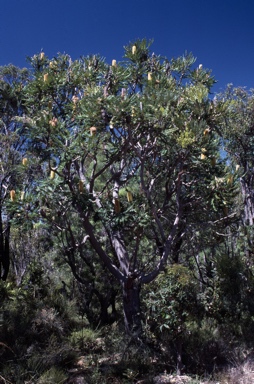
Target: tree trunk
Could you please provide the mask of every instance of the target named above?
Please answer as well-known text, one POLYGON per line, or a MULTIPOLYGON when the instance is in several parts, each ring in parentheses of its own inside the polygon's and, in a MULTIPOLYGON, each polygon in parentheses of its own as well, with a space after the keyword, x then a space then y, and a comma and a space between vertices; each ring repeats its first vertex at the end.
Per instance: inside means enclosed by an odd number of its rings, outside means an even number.
POLYGON ((122 283, 123 289, 123 306, 125 326, 126 333, 132 336, 141 336, 142 332, 141 314, 140 303, 140 291, 141 285, 138 279, 129 275, 123 284, 122 283))
POLYGON ((182 359, 182 348, 183 344, 180 336, 176 341, 176 351, 177 357, 176 355, 177 367, 177 375, 181 375, 182 373, 183 366, 182 359))
POLYGON ((6 280, 8 276, 10 264, 10 251, 9 247, 10 227, 10 223, 8 223, 4 234, 3 232, 2 219, 0 222, 0 232, 1 230, 0 237, 0 279, 4 281, 6 281, 6 280))
POLYGON ((245 178, 241 178, 241 190, 243 198, 244 204, 244 223, 248 225, 253 225, 254 221, 254 199, 253 190, 251 186, 251 182, 252 176, 247 179, 246 175, 245 178))

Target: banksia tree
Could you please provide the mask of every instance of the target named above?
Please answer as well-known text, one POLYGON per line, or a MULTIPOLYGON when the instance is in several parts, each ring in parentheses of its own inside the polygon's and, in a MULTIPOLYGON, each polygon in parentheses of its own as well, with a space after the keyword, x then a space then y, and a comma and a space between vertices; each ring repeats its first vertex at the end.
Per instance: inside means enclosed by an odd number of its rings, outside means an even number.
MULTIPOLYGON (((218 114, 216 105, 208 98, 214 80, 209 70, 195 67, 195 60, 191 53, 176 59, 169 60, 150 53, 150 42, 139 40, 125 47, 124 61, 116 65, 114 59, 109 65, 98 56, 88 56, 74 61, 67 55, 59 55, 55 60, 54 76, 50 76, 50 87, 41 82, 41 73, 50 74, 51 68, 50 61, 44 60, 41 68, 36 58, 31 59, 34 77, 26 88, 29 114, 34 123, 30 132, 33 151, 39 152, 46 170, 57 166, 57 178, 51 181, 48 187, 46 181, 36 188, 43 201, 47 200, 47 206, 56 212, 64 209, 64 214, 47 215, 61 233, 66 227, 63 221, 75 217, 84 233, 82 246, 92 249, 98 259, 119 282, 123 290, 123 303, 126 331, 141 333, 141 315, 139 295, 141 287, 155 279, 164 268, 169 258, 179 257, 184 240, 198 232, 208 217, 211 222, 225 218, 216 205, 214 184, 215 177, 223 177, 228 171, 224 160, 220 158, 219 141, 217 137, 218 114), (48 113, 48 104, 53 98, 54 104, 48 113), (214 157, 220 160, 214 166, 210 160, 214 157), (57 126, 52 129, 52 120, 57 118, 57 126), (119 197, 121 189, 125 191, 125 199, 119 197), (204 161, 199 156, 203 154, 208 161, 204 161), (85 193, 80 193, 83 187, 85 193)), ((219 191, 223 200, 224 188, 219 191)), ((219 229, 223 234, 223 224, 219 229)), ((229 210, 231 202, 227 199, 229 210)))

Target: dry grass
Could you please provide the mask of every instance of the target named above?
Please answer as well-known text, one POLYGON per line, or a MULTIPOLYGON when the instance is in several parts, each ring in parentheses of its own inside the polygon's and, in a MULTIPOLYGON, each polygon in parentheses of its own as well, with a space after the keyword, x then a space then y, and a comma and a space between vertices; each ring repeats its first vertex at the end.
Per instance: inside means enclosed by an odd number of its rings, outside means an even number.
POLYGON ((252 361, 248 361, 244 363, 235 367, 228 369, 223 373, 221 373, 218 377, 217 383, 220 384, 254 384, 254 362, 252 361))

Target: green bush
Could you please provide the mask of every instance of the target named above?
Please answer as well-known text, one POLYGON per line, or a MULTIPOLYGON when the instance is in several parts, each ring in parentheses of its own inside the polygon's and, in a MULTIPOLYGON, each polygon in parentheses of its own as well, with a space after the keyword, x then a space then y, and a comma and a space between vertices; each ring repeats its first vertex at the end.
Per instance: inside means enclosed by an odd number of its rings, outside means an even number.
POLYGON ((91 351, 99 349, 101 349, 102 345, 101 344, 100 331, 89 328, 84 328, 84 327, 80 330, 76 330, 72 332, 69 338, 70 342, 73 347, 77 347, 83 350, 91 351))
POLYGON ((197 285, 189 270, 181 264, 174 264, 166 269, 151 286, 145 298, 147 309, 147 314, 146 319, 152 330, 155 335, 161 338, 174 339, 186 332, 187 332, 187 325, 189 320, 195 318, 197 314, 197 285))
POLYGON ((61 370, 57 368, 53 367, 52 367, 41 375, 38 379, 37 382, 37 384, 62 384, 66 381, 67 377, 65 373, 61 370))

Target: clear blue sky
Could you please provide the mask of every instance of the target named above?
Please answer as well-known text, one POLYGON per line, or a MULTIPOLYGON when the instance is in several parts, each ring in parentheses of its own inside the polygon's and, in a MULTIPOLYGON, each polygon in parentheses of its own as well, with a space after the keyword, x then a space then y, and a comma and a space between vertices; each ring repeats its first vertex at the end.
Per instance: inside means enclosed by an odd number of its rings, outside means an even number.
POLYGON ((98 53, 104 57, 110 63, 112 59, 121 60, 123 53, 123 46, 138 38, 154 39, 154 43, 151 49, 156 53, 164 55, 169 58, 181 55, 186 51, 192 52, 197 59, 197 64, 202 63, 204 67, 212 69, 213 74, 218 81, 214 91, 223 90, 228 83, 249 88, 254 88, 254 0, 106 0, 0 0, 0 65, 12 64, 22 67, 28 65, 25 58, 43 50, 49 57, 53 57, 59 52, 67 52, 74 60, 82 55, 98 53))

